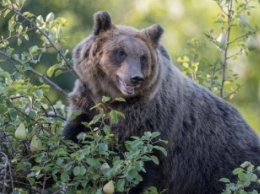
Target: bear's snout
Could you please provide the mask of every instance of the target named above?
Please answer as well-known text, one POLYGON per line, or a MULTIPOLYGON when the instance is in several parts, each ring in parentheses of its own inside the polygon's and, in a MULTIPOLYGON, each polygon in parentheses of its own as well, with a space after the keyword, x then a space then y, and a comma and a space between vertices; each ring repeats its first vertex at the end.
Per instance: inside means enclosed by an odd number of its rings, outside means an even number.
POLYGON ((136 74, 132 76, 131 75, 130 81, 131 79, 131 83, 135 86, 141 85, 144 80, 144 76, 141 74, 136 74))

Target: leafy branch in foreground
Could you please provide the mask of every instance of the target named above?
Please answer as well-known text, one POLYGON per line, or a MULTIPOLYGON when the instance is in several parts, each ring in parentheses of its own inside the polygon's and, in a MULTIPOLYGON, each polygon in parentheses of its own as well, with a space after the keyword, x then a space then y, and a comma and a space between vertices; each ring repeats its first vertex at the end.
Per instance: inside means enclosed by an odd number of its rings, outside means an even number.
POLYGON ((225 178, 220 179, 221 182, 225 183, 226 187, 222 194, 257 194, 259 193, 255 190, 249 189, 251 185, 256 184, 260 182, 260 178, 256 175, 258 175, 260 171, 260 167, 255 168, 250 162, 244 162, 241 166, 233 170, 233 174, 237 177, 236 182, 231 182, 229 179, 225 178))
POLYGON ((57 84, 51 80, 52 75, 57 76, 64 72, 69 71, 70 61, 68 57, 69 52, 64 50, 62 44, 66 43, 63 36, 62 29, 66 22, 64 18, 55 18, 53 13, 48 14, 45 20, 40 16, 36 16, 29 12, 22 12, 24 1, 20 0, 13 2, 6 0, 1 1, 0 15, 8 25, 8 33, 1 31, 0 46, 0 102, 1 100, 0 109, 1 114, 0 121, 0 126, 1 130, 0 137, 1 140, 0 145, 0 169, 0 192, 5 193, 13 191, 17 188, 22 188, 32 191, 36 193, 36 185, 31 185, 26 182, 25 178, 34 164, 32 164, 30 159, 34 152, 42 150, 44 144, 61 140, 61 127, 66 117, 66 110, 64 105, 59 101, 52 103, 47 94, 52 87, 66 97, 67 93, 57 84), (44 64, 43 59, 44 55, 49 56, 53 54, 57 54, 57 64, 53 65, 44 73, 37 70, 39 66, 46 68, 52 64, 44 64), (45 142, 41 136, 51 137, 49 141, 45 142), (39 78, 37 81, 31 73, 39 78), (36 86, 35 82, 39 83, 36 86))
MULTIPOLYGON (((155 156, 155 152, 160 152, 164 155, 168 154, 162 146, 166 142, 159 139, 159 132, 145 132, 142 137, 131 137, 123 146, 118 143, 118 137, 110 132, 110 127, 102 122, 109 119, 111 123, 117 123, 118 117, 122 117, 122 113, 111 109, 106 115, 102 105, 104 103, 108 103, 109 98, 103 98, 104 102, 93 107, 100 112, 90 122, 84 124, 89 127, 90 131, 86 133, 81 133, 78 137, 81 145, 76 144, 68 140, 64 141, 59 133, 52 131, 53 126, 48 130, 45 125, 41 125, 36 118, 28 118, 42 128, 38 131, 34 130, 28 133, 25 127, 29 125, 23 121, 19 124, 15 130, 15 135, 5 139, 0 149, 5 148, 5 153, 9 154, 6 158, 5 167, 6 171, 11 164, 12 175, 7 171, 5 177, 9 177, 8 179, 4 181, 5 185, 3 188, 6 192, 14 190, 16 188, 28 188, 46 192, 57 193, 64 191, 67 193, 75 193, 78 191, 85 193, 101 193, 105 192, 112 187, 114 191, 126 192, 143 180, 139 173, 145 172, 144 163, 150 161, 158 165, 160 160, 155 156), (8 140, 13 143, 18 154, 14 155, 9 148, 5 147, 5 143, 9 144, 8 140), (22 186, 18 183, 24 182, 22 186), (27 181, 23 181, 25 176, 27 181), (10 175, 14 179, 10 179, 10 175)), ((156 188, 151 188, 146 193, 157 193, 156 188)), ((29 115, 24 115, 24 117, 29 117, 29 115)), ((116 99, 121 101, 123 99, 116 99)))

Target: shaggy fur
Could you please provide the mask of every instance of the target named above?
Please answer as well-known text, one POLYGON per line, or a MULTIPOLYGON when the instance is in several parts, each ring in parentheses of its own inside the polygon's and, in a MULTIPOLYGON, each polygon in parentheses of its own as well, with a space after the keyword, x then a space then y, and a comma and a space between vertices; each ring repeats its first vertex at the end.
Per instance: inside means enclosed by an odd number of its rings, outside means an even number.
MULTIPOLYGON (((71 121, 67 122, 64 131, 65 138, 77 141, 76 135, 83 131, 87 131, 80 122, 91 120, 96 113, 89 110, 94 104, 100 102, 101 96, 120 97, 126 98, 126 103, 117 103, 111 104, 112 108, 123 112, 126 118, 119 121, 118 125, 112 126, 112 132, 119 134, 121 142, 133 135, 141 135, 146 131, 158 131, 162 134, 160 138, 170 141, 166 147, 168 157, 158 155, 161 163, 157 166, 149 163, 145 166, 147 173, 143 174, 143 182, 129 192, 133 194, 141 193, 147 186, 154 185, 160 190, 167 189, 167 194, 220 194, 225 185, 218 180, 224 177, 232 179, 232 170, 245 161, 250 161, 255 165, 260 165, 260 143, 258 137, 243 119, 237 110, 220 98, 214 95, 185 76, 172 64, 166 50, 158 43, 164 30, 158 24, 142 30, 138 30, 131 27, 121 26, 112 24, 108 12, 99 12, 95 15, 93 33, 74 48, 74 67, 80 78, 76 83, 73 91, 70 95, 70 105, 71 111, 82 110, 82 115, 71 121), (132 77, 139 78, 133 80, 132 77)), ((255 188, 260 191, 259 187, 255 188)))

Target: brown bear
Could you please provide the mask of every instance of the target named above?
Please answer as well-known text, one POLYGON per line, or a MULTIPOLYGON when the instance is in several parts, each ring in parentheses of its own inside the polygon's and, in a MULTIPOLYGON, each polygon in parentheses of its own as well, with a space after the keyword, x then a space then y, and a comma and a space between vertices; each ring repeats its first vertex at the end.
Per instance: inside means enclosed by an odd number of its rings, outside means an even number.
MULTIPOLYGON (((160 138, 169 142, 165 147, 168 153, 167 157, 158 155, 160 162, 159 166, 149 163, 145 164, 146 173, 142 173, 143 181, 135 188, 131 189, 129 193, 136 194, 140 193, 149 186, 154 185, 161 191, 165 189, 167 194, 220 194, 225 185, 219 181, 223 176, 233 180, 232 170, 245 161, 249 161, 256 165, 260 165, 260 142, 257 136, 240 115, 237 110, 222 99, 216 96, 184 75, 173 65, 167 52, 160 43, 160 39, 163 33, 163 28, 156 24, 141 30, 131 27, 112 24, 110 15, 106 12, 99 12, 95 14, 93 32, 74 49, 74 70, 80 75, 70 96, 70 109, 72 113, 79 110, 83 113, 73 120, 67 121, 64 131, 65 138, 77 142, 77 135, 81 132, 89 130, 82 125, 82 121, 90 121, 96 113, 89 109, 101 100, 102 96, 117 97, 124 97, 126 102, 111 104, 112 108, 121 111, 127 119, 121 119, 118 124, 112 126, 112 132, 118 134, 122 142, 133 135, 141 135, 146 131, 159 131, 161 134, 160 138)), ((260 191, 258 184, 255 189, 260 191)))

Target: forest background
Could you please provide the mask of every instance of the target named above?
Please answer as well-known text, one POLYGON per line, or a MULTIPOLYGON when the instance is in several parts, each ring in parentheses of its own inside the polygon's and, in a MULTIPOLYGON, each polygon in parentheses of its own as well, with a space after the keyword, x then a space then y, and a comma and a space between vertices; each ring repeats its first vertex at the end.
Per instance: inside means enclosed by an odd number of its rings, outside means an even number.
MULTIPOLYGON (((44 0, 27 0, 23 9, 44 17, 51 12, 55 13, 55 17, 62 17, 66 18, 66 25, 63 29, 63 37, 66 41, 65 47, 71 51, 75 45, 85 37, 91 33, 93 21, 93 14, 100 10, 106 10, 110 12, 115 23, 120 24, 130 25, 141 29, 157 22, 164 27, 165 31, 162 41, 172 58, 174 64, 182 68, 182 61, 177 59, 185 56, 189 49, 189 43, 195 40, 206 41, 205 33, 213 29, 212 36, 216 38, 222 33, 222 27, 216 22, 216 16, 220 13, 220 9, 215 1, 209 0, 196 1, 190 0, 180 1, 182 0, 167 0, 157 1, 147 0, 141 1, 137 0, 131 1, 109 0, 99 0, 95 1, 87 0, 80 0, 74 1, 64 0, 60 1, 44 0)), ((229 65, 233 72, 239 75, 237 82, 240 86, 238 90, 231 97, 227 98, 241 113, 251 126, 260 134, 260 57, 259 53, 260 43, 260 34, 255 36, 258 49, 230 60, 229 65)), ((75 78, 69 73, 65 73, 51 79, 66 91, 72 91, 75 78)), ((199 47, 201 60, 205 57, 213 59, 217 56, 218 48, 208 42, 199 47)), ((49 55, 46 59, 43 55, 41 63, 37 65, 36 69, 40 72, 44 73, 48 68, 54 64, 56 56, 54 53, 53 56, 49 55)), ((252 9, 250 14, 247 18, 251 25, 258 24, 260 20, 259 6, 255 9, 252 9)), ((55 102, 60 97, 66 105, 68 101, 53 90, 48 94, 51 101, 55 102)), ((7 21, 0 20, 1 35, 7 32, 7 21)), ((240 28, 233 28, 232 35, 236 36, 240 32, 240 28)), ((21 50, 26 46, 26 42, 17 49, 21 50)), ((203 65, 199 68, 203 72, 203 65)))

